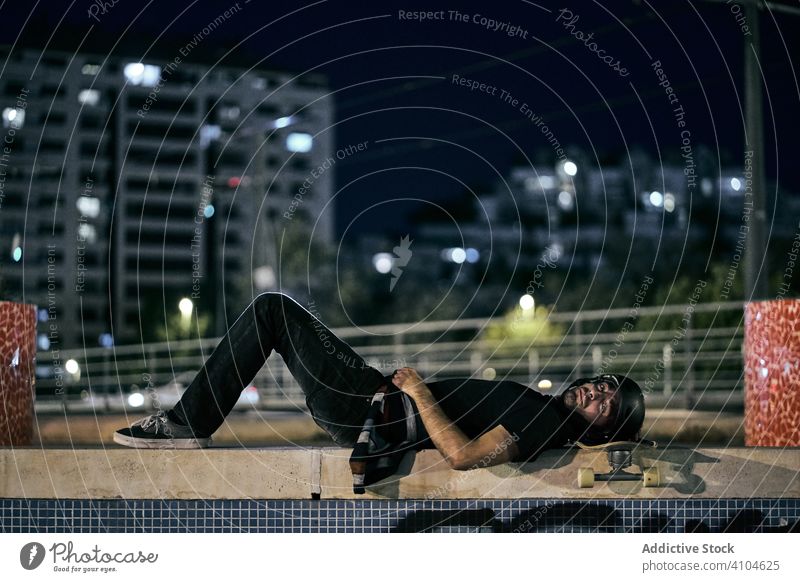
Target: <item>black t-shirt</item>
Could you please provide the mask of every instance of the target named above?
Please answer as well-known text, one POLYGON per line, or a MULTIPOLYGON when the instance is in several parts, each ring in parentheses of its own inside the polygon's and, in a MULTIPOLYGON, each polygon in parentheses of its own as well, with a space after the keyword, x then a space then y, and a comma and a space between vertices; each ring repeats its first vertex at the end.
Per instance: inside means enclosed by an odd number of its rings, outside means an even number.
POLYGON ((558 398, 543 394, 527 386, 511 381, 491 381, 471 379, 449 379, 427 384, 444 413, 472 440, 501 424, 515 440, 519 454, 512 460, 520 462, 535 459, 544 449, 561 447, 581 433, 573 418, 558 398))

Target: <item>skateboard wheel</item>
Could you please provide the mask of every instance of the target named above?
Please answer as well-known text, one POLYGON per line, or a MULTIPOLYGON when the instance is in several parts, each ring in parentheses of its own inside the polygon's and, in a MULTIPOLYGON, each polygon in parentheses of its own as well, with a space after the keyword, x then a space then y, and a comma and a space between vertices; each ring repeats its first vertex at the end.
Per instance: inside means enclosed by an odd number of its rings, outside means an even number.
POLYGON ((578 484, 579 488, 589 488, 593 487, 595 479, 595 475, 592 468, 583 467, 578 469, 578 484))
POLYGON ((643 470, 643 483, 644 487, 658 487, 660 484, 660 472, 658 467, 650 467, 643 470))

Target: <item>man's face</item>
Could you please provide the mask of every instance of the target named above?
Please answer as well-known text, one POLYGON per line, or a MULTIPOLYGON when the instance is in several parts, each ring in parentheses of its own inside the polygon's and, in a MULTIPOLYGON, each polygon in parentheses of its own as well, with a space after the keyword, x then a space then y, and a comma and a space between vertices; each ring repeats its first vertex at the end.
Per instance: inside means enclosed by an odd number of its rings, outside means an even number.
POLYGON ((586 383, 569 389, 562 394, 562 401, 568 409, 573 410, 588 422, 598 428, 604 428, 610 425, 616 417, 619 406, 620 395, 615 387, 606 380, 602 380, 595 383, 586 383))

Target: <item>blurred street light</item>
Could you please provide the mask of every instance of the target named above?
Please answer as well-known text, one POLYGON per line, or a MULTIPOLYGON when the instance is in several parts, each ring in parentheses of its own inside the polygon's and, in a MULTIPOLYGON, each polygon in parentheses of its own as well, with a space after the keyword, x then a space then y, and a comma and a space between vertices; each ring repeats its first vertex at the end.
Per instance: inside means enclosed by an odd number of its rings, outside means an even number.
POLYGON ((649 196, 649 200, 652 205, 656 207, 661 207, 664 201, 664 197, 660 192, 656 191, 652 191, 649 196))
POLYGON ((393 266, 394 258, 392 254, 383 252, 384 253, 378 253, 374 255, 372 260, 374 268, 381 274, 386 274, 390 272, 393 266))
POLYGON ((80 367, 78 363, 75 359, 68 359, 65 363, 64 368, 68 375, 69 380, 73 382, 77 382, 81 376, 81 372, 80 367))
POLYGON ((78 374, 80 372, 80 368, 78 362, 74 359, 68 359, 65 364, 65 368, 66 372, 72 375, 78 374))
POLYGON ((535 305, 535 301, 532 295, 528 294, 524 294, 519 301, 520 307, 525 311, 529 311, 533 309, 535 305))
POLYGON ((188 298, 182 298, 179 303, 179 309, 184 317, 188 317, 191 315, 193 308, 193 302, 188 298))
POLYGON ((462 264, 471 257, 475 259, 469 262, 476 262, 479 256, 477 251, 474 249, 465 249, 458 247, 446 248, 441 251, 441 256, 442 260, 458 264, 462 264))
POLYGON ((665 193, 663 204, 666 211, 672 213, 675 209, 675 198, 674 194, 670 193, 665 193))
POLYGON ((276 278, 274 270, 271 266, 262 266, 253 270, 253 281, 257 289, 261 291, 276 287, 276 278))
POLYGON ((180 329, 182 334, 188 334, 190 329, 192 310, 193 312, 193 302, 188 298, 184 297, 179 302, 179 310, 181 314, 180 321, 180 329))
POLYGON ((129 406, 137 408, 142 406, 145 401, 144 395, 140 392, 136 391, 138 392, 133 392, 129 394, 127 399, 129 406))

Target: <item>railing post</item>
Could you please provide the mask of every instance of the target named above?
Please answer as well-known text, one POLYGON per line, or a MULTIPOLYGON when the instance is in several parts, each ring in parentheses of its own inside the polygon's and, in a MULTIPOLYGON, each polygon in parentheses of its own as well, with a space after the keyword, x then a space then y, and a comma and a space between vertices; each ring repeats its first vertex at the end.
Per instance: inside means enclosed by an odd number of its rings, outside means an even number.
POLYGON ((684 349, 686 360, 686 364, 687 368, 686 375, 687 380, 686 385, 685 404, 687 409, 693 408, 695 403, 695 394, 694 396, 695 384, 694 355, 692 326, 693 318, 693 313, 689 312, 686 324, 686 340, 684 343, 684 349))
POLYGON ((156 367, 155 363, 156 359, 156 351, 155 347, 151 345, 148 350, 148 362, 147 366, 150 377, 153 382, 156 382, 155 378, 156 372, 156 367))
POLYGON ((105 409, 107 413, 111 413, 111 407, 110 403, 111 391, 109 379, 110 375, 110 350, 108 350, 104 353, 103 362, 103 368, 104 388, 103 392, 105 397, 105 409))
POLYGON ((592 351, 592 357, 593 375, 599 375, 601 371, 602 363, 603 352, 601 347, 597 346, 593 346, 592 351))
MULTIPOLYGON (((64 369, 63 359, 62 362, 57 368, 61 371, 56 371, 55 365, 52 366, 55 372, 60 375, 62 382, 61 391, 61 395, 62 407, 65 414, 68 412, 68 408, 67 389, 68 389, 66 377, 66 372, 64 369)), ((53 353, 51 350, 51 366, 54 359, 53 353)))
POLYGON ((294 395, 292 390, 288 388, 292 381, 289 369, 282 361, 281 363, 280 386, 277 387, 276 393, 276 397, 282 397, 287 400, 291 400, 294 395))
POLYGON ((574 368, 574 375, 572 380, 583 377, 582 364, 583 359, 581 349, 582 323, 581 314, 577 313, 575 318, 573 327, 574 331, 574 347, 576 362, 574 368))
POLYGON ((404 333, 398 333, 393 335, 393 347, 394 359, 400 361, 403 355, 402 349, 404 342, 403 343, 404 333))
MULTIPOLYGON (((413 367, 417 369, 424 375, 430 372, 428 367, 429 365, 429 359, 423 356, 418 357, 416 362, 413 363, 413 367)), ((411 363, 406 362, 407 366, 411 367, 411 363)))
POLYGON ((483 362, 482 355, 480 351, 472 351, 470 356, 470 360, 471 376, 476 374, 481 367, 483 362))
POLYGON ((539 354, 537 349, 532 349, 528 351, 528 373, 531 380, 536 377, 539 372, 539 354))
POLYGON ((669 342, 662 347, 662 359, 664 367, 663 394, 666 398, 672 395, 672 349, 669 342))

